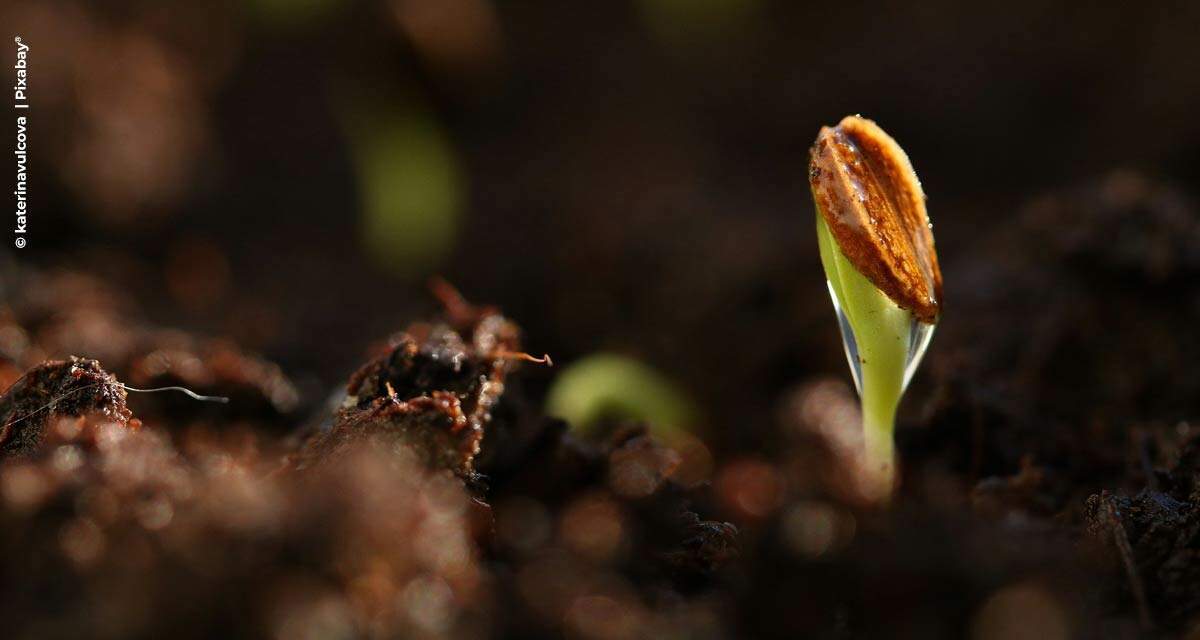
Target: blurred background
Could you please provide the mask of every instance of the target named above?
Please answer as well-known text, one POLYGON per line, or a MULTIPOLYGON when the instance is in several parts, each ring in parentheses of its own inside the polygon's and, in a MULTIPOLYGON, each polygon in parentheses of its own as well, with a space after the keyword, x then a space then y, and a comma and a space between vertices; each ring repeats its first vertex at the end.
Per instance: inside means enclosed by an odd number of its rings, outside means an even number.
MULTIPOLYGON (((1037 203, 1062 185, 1183 185, 1184 199, 1200 175, 1200 72, 1194 36, 1200 5, 1150 2, 1105 7, 1059 2, 806 3, 765 0, 620 0, 608 2, 453 0, 252 0, 244 2, 54 1, 6 3, 1 21, 31 45, 31 246, 6 255, 9 265, 90 271, 141 302, 153 322, 231 338, 277 362, 308 391, 333 389, 363 358, 367 346, 438 306, 426 288, 430 276, 443 276, 473 301, 497 305, 524 327, 528 351, 551 354, 559 368, 526 370, 530 389, 543 395, 561 368, 599 353, 598 377, 630 365, 654 381, 670 416, 683 416, 720 454, 770 450, 797 390, 823 377, 848 380, 816 253, 805 161, 817 129, 853 112, 875 119, 906 147, 926 188, 946 281, 946 319, 930 352, 934 371, 953 369, 990 332, 1022 333, 1037 320, 1003 302, 1010 280, 972 267, 993 236, 1022 221, 1036 229, 1037 203), (981 324, 966 312, 996 313, 981 324)), ((920 375, 906 414, 932 401, 937 373, 920 375)), ((1000 252, 1037 262, 1041 245, 1017 242, 1000 252)))
MULTIPOLYGON (((441 309, 430 279, 442 277, 475 303, 496 305, 524 329, 524 349, 553 356, 555 367, 527 365, 511 380, 500 420, 557 434, 538 406, 582 428, 614 413, 646 420, 684 456, 673 480, 706 492, 690 526, 736 540, 736 549, 690 537, 683 544, 729 557, 715 594, 674 595, 634 570, 610 580, 612 598, 583 600, 583 638, 629 637, 622 625, 661 608, 700 637, 883 637, 1135 637, 1151 628, 1198 628, 1194 531, 1200 528, 1199 424, 1200 192, 1200 3, 949 2, 885 3, 760 0, 257 0, 198 2, 44 0, 0 3, 0 24, 30 45, 30 246, 0 257, 0 387, 49 356, 88 355, 134 386, 181 384, 234 401, 204 407, 184 398, 130 396, 131 407, 150 424, 229 423, 279 435, 329 419, 328 398, 388 335, 441 309), (876 120, 906 148, 925 187, 945 281, 944 317, 900 413, 898 441, 903 479, 894 510, 864 510, 852 490, 859 415, 817 253, 806 154, 819 129, 855 112, 876 120), (1102 564, 1080 542, 1090 529, 1104 551, 1102 564), (1131 565, 1145 577, 1145 596, 1128 588, 1131 565)), ((521 575, 553 597, 589 574, 544 555, 522 523, 572 532, 634 542, 667 507, 578 496, 547 512, 539 502, 563 484, 555 479, 522 485, 499 478, 491 488, 500 543, 483 553, 495 588, 496 628, 526 638, 519 611, 521 575)), ((484 436, 484 473, 510 447, 540 442, 503 433, 484 436)), ((142 581, 103 569, 94 575, 136 586, 142 581)), ((357 501, 389 495, 333 489, 357 501)), ((244 600, 219 586, 211 601, 244 600)), ((675 458, 646 448, 650 462, 675 458)))

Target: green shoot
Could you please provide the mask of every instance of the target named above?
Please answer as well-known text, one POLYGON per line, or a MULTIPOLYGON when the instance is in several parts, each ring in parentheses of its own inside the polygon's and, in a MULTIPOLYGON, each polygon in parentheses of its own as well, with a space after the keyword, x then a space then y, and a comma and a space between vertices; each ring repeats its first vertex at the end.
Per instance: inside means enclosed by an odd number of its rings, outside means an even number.
POLYGON ((843 336, 846 352, 860 397, 863 423, 862 486, 867 498, 885 502, 895 486, 894 421, 900 399, 927 346, 940 310, 940 275, 919 183, 899 146, 871 122, 853 117, 845 119, 836 129, 823 129, 813 150, 810 172, 817 211, 816 228, 821 259, 843 336))
POLYGON ((854 268, 834 244, 824 219, 817 214, 817 229, 821 258, 834 301, 849 324, 852 334, 843 338, 854 343, 856 348, 847 347, 848 358, 856 359, 851 364, 859 390, 862 408, 864 451, 863 467, 871 493, 882 495, 890 491, 894 475, 894 458, 893 435, 895 415, 903 390, 912 314, 898 307, 854 268))

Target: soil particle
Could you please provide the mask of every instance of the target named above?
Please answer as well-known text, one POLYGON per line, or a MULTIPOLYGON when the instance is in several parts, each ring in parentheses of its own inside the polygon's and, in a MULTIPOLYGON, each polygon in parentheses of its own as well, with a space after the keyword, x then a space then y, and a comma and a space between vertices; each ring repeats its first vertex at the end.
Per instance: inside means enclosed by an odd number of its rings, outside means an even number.
POLYGON ((1194 624, 1200 609, 1200 594, 1195 587, 1200 581, 1200 495, 1195 484, 1200 475, 1200 438, 1193 437, 1182 449, 1178 463, 1161 477, 1163 491, 1145 489, 1132 496, 1106 491, 1089 497, 1086 508, 1088 531, 1102 541, 1109 542, 1115 572, 1122 574, 1125 579, 1115 581, 1123 586, 1116 595, 1118 608, 1135 606, 1144 622, 1154 621, 1169 629, 1183 628, 1194 624))
POLYGON ((368 407, 345 409, 338 413, 331 431, 316 436, 308 442, 296 462, 296 469, 305 469, 337 457, 347 448, 367 443, 385 450, 412 449, 431 468, 449 469, 463 476, 469 476, 478 438, 476 432, 470 430, 458 396, 448 391, 433 391, 428 394, 403 401, 389 397, 376 399, 368 407))
POLYGON ((96 416, 126 426, 133 416, 126 405, 126 392, 114 376, 103 370, 97 361, 74 357, 67 360, 46 362, 30 370, 12 385, 0 400, 0 455, 7 456, 23 456, 34 452, 46 438, 47 426, 64 417, 96 416))
POLYGON ((699 515, 685 508, 679 513, 677 521, 683 531, 683 537, 680 550, 666 553, 665 558, 680 572, 696 577, 709 575, 726 563, 737 557, 737 527, 730 523, 701 520, 699 515))
POLYGON ((431 467, 451 470, 463 477, 469 477, 493 407, 504 391, 506 376, 515 363, 509 356, 519 352, 517 327, 494 311, 487 310, 457 323, 415 324, 392 340, 389 348, 352 375, 346 388, 347 398, 335 416, 331 430, 312 436, 294 462, 301 469, 334 455, 349 444, 365 440, 390 447, 409 446, 431 467))

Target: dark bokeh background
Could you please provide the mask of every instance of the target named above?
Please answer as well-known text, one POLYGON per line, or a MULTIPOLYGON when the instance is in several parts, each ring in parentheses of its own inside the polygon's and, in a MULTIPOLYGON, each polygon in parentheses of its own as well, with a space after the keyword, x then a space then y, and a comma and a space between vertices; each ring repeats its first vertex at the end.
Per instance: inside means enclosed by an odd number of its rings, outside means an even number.
MULTIPOLYGON (((955 310, 963 295, 986 300, 994 281, 958 277, 982 246, 1044 192, 1129 169, 1188 186, 1200 177, 1200 73, 1195 38, 1200 10, 1195 4, 1147 2, 1108 7, 1046 2, 876 4, 753 0, 630 0, 615 2, 396 0, 378 3, 260 0, 248 3, 9 3, 2 21, 32 44, 32 246, 9 257, 21 263, 95 270, 138 296, 158 323, 231 336, 274 359, 311 389, 332 388, 361 358, 367 345, 435 306, 425 287, 428 276, 440 273, 474 300, 497 304, 525 327, 528 349, 567 364, 592 352, 615 351, 642 361, 673 379, 696 406, 715 450, 764 450, 775 438, 780 397, 800 381, 845 372, 817 258, 805 166, 807 148, 819 127, 856 112, 878 120, 908 150, 924 183, 946 278, 946 317, 930 358, 981 339, 955 310)), ((987 324, 1020 333, 1032 319, 1014 314, 987 324)), ((554 371, 530 371, 534 391, 548 385, 554 371)), ((910 407, 929 400, 929 385, 918 383, 910 407)))
MULTIPOLYGON (((566 615, 515 587, 530 570, 553 598, 590 574, 554 560, 552 526, 643 544, 661 515, 693 517, 671 543, 717 557, 697 591, 673 595, 639 572, 600 567, 616 591, 586 591, 580 637, 628 637, 634 622, 663 614, 700 637, 955 637, 1127 637, 1197 628, 1195 531, 1200 531, 1200 345, 1194 328, 1200 313, 1200 100, 1200 4, 1144 2, 1112 7, 1040 2, 891 4, 741 0, 379 0, 262 0, 198 2, 45 0, 0 5, 0 22, 31 45, 30 246, 0 261, 0 379, 10 382, 43 359, 85 354, 133 385, 185 384, 234 401, 203 406, 183 397, 130 395, 133 412, 186 447, 207 426, 262 436, 261 467, 295 442, 275 435, 330 420, 327 400, 382 338, 441 307, 428 282, 441 275, 473 301, 497 305, 524 329, 526 351, 552 354, 556 367, 521 366, 484 437, 480 463, 500 525, 480 556, 495 593, 494 637, 554 637, 566 615), (907 149, 927 191, 945 283, 944 317, 901 411, 898 447, 902 479, 891 510, 872 509, 855 492, 859 419, 818 257, 805 163, 817 129, 853 112, 875 119, 907 149), (622 403, 684 457, 639 440, 654 469, 698 495, 695 512, 643 503, 623 519, 613 501, 592 500, 616 479, 579 460, 609 460, 602 429, 585 432, 586 414, 558 411, 574 402, 622 403), (591 457, 561 457, 544 438, 591 457), (518 526, 541 525, 543 549, 518 526), (542 415, 546 403, 576 430, 542 415), (505 551, 506 535, 531 553, 505 551), (580 469, 597 476, 572 486, 580 469)), ((95 575, 137 587, 152 583, 97 568, 95 575)), ((355 501, 394 495, 367 489, 343 492, 355 501)), ((245 599, 221 586, 212 602, 245 599)))

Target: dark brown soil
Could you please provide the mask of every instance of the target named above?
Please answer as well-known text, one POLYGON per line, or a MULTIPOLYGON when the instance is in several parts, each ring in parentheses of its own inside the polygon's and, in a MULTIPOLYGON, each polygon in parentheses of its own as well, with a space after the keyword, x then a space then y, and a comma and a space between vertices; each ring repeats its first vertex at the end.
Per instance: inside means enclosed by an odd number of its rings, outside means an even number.
MULTIPOLYGON (((776 347, 829 364, 786 365, 757 379, 727 379, 721 370, 696 370, 694 389, 725 389, 701 400, 715 422, 745 430, 702 433, 697 442, 666 445, 650 426, 614 419, 585 433, 542 410, 545 385, 557 370, 529 362, 524 345, 544 343, 495 309, 471 306, 444 285, 434 287, 443 310, 379 343, 341 389, 294 382, 269 360, 221 340, 156 327, 103 275, 14 268, 3 316, 3 460, 0 465, 1 612, 15 637, 295 636, 301 628, 334 636, 504 638, 1005 637, 1015 628, 1043 637, 1180 637, 1199 621, 1200 442, 1189 423, 1200 389, 1192 316, 1200 298, 1200 212, 1175 188, 1132 173, 1115 173, 1093 183, 1037 196, 998 236, 972 239, 978 250, 947 263, 946 315, 925 368, 911 391, 898 435, 903 477, 896 500, 886 509, 861 503, 846 475, 855 398, 840 374, 833 319, 823 311, 805 344, 776 347), (127 392, 118 381, 138 388, 182 384, 200 393, 229 396, 229 404, 202 403, 179 394, 127 392), (791 370, 831 372, 800 379, 791 370)), ((693 363, 765 356, 781 335, 759 330, 734 347, 722 338, 688 352, 693 363)), ((729 309, 750 327, 764 322, 749 306, 729 309)))

